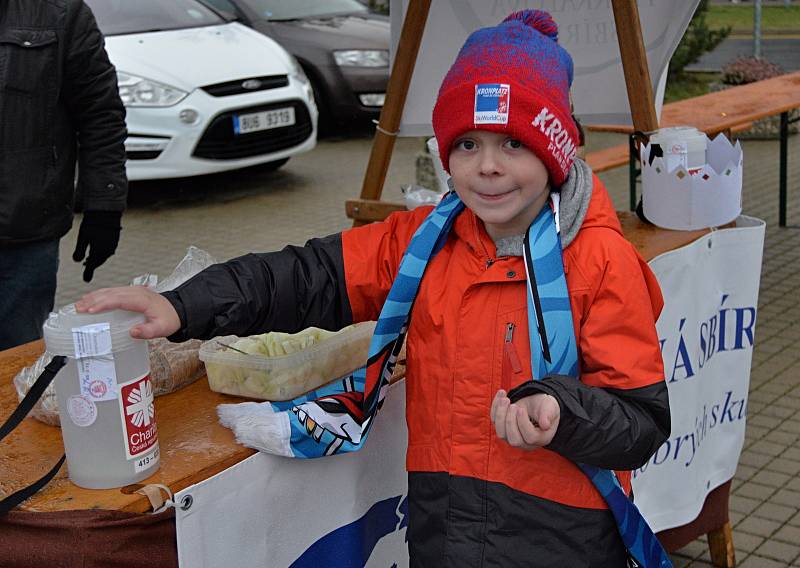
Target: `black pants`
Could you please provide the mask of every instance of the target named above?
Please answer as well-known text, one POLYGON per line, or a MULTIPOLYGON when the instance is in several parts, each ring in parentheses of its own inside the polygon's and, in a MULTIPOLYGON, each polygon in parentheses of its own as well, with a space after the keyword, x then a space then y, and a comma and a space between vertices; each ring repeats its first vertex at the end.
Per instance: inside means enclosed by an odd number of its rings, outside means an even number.
POLYGON ((408 533, 410 565, 415 568, 451 567, 456 568, 623 568, 627 566, 627 554, 610 511, 578 508, 559 504, 516 491, 502 484, 471 478, 450 476, 445 473, 429 473, 411 472, 409 476, 409 522, 408 533))
POLYGON ((53 308, 56 286, 56 279, 59 261, 59 239, 19 245, 0 246, 0 350, 7 349, 42 337, 42 325, 53 308))

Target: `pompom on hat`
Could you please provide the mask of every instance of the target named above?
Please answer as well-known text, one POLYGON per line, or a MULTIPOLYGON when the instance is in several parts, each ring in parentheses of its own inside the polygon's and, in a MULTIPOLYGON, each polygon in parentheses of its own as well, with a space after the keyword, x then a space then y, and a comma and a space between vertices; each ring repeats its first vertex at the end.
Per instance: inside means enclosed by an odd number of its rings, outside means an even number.
POLYGON ((533 151, 546 166, 553 186, 560 187, 566 179, 576 154, 579 136, 577 127, 572 117, 569 93, 573 75, 573 64, 570 55, 557 43, 558 33, 557 25, 546 11, 524 10, 509 15, 500 25, 477 30, 469 36, 442 83, 433 112, 433 126, 444 168, 449 172, 449 156, 452 144, 456 137, 470 130, 479 129, 506 134, 520 141, 533 151))

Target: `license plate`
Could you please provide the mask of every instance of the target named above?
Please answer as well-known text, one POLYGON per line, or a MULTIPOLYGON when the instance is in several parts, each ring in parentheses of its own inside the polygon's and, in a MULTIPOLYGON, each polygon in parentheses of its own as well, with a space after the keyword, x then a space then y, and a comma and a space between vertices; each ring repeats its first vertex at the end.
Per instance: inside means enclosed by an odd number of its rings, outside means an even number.
POLYGON ((234 127, 234 133, 238 135, 288 126, 295 124, 295 109, 291 107, 238 115, 234 115, 233 119, 234 127))

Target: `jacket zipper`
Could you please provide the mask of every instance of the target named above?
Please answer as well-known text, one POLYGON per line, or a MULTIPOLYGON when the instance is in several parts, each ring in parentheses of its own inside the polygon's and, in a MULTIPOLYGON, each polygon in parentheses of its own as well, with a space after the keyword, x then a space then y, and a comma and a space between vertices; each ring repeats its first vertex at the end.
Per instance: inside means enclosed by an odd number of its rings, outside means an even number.
POLYGON ((513 322, 506 323, 506 331, 504 345, 504 352, 510 364, 512 371, 516 374, 522 373, 522 368, 520 361, 513 343, 513 335, 515 327, 513 322))

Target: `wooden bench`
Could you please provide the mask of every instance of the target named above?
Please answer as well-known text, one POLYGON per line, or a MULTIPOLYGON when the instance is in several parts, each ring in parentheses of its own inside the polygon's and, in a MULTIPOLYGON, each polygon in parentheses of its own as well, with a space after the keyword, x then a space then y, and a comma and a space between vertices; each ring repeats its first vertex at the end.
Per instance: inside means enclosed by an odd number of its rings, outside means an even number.
MULTIPOLYGON (((723 132, 727 135, 747 129, 757 120, 780 115, 779 150, 780 154, 779 177, 779 226, 786 227, 788 147, 788 126, 797 119, 789 119, 789 112, 800 107, 800 71, 777 77, 667 104, 662 108, 660 127, 688 125, 694 126, 711 137, 723 132)), ((631 210, 636 206, 636 192, 635 183, 638 170, 635 165, 636 153, 629 150, 631 177, 630 182, 631 210)), ((586 128, 591 131, 633 134, 633 128, 628 125, 593 125, 586 128)), ((600 162, 618 167, 618 160, 605 159, 600 162)), ((622 151, 624 144, 614 147, 617 153, 622 151)))
MULTIPOLYGON (((756 120, 777 115, 781 116, 779 190, 779 225, 786 226, 788 140, 789 111, 800 107, 800 71, 771 79, 666 104, 661 111, 661 127, 688 125, 696 127, 712 137, 720 133, 728 135, 747 129, 756 120)), ((630 170, 630 210, 636 207, 636 180, 639 172, 636 163, 637 156, 635 151, 631 151, 632 141, 586 154, 585 159, 597 174, 629 163, 630 170)), ((351 199, 346 202, 346 215, 360 223, 381 221, 392 212, 405 209, 404 204, 386 202, 379 200, 351 199)), ((586 128, 591 131, 633 134, 633 128, 628 125, 594 125, 586 128)))

